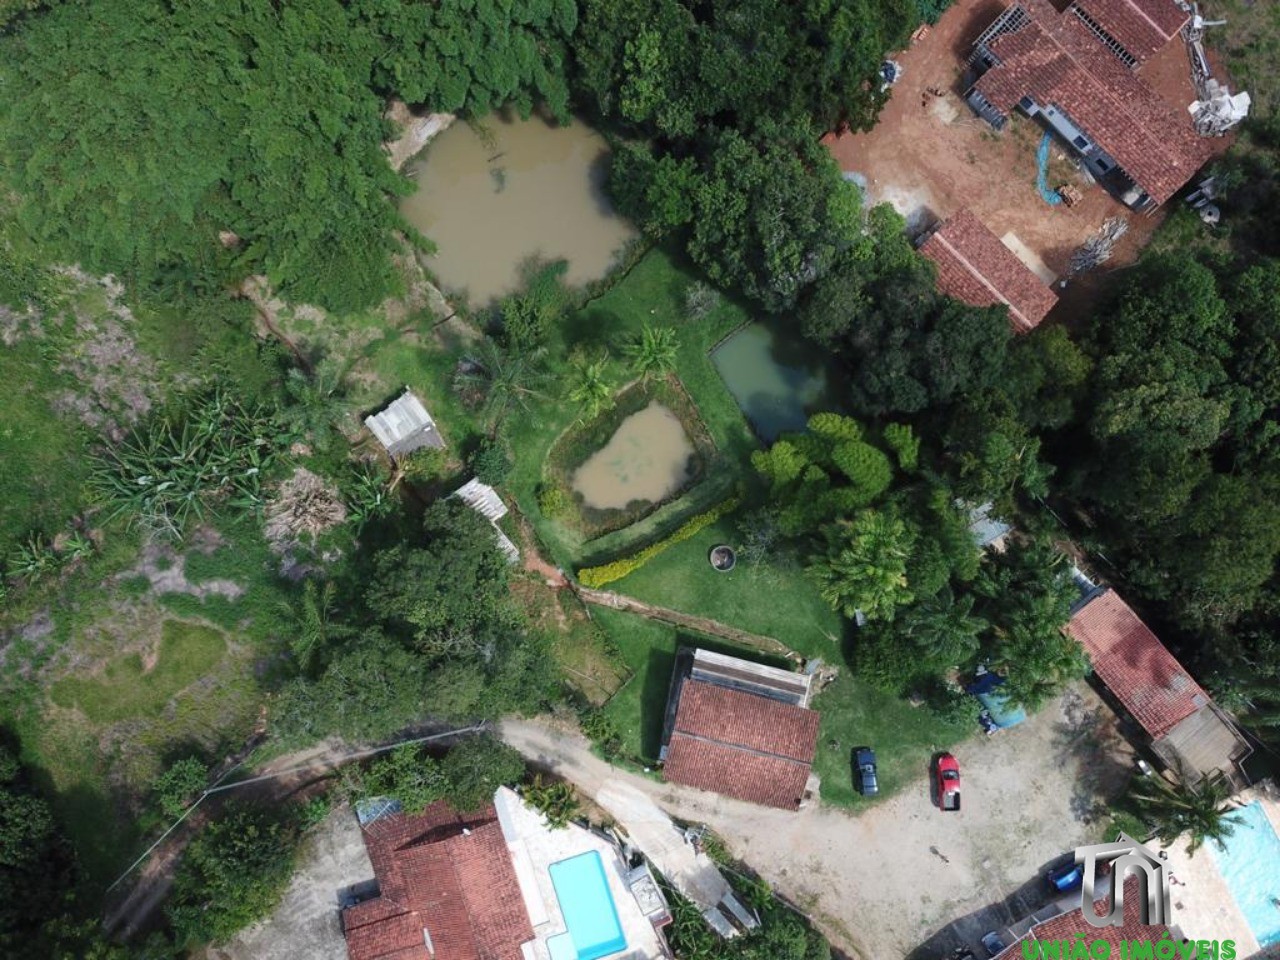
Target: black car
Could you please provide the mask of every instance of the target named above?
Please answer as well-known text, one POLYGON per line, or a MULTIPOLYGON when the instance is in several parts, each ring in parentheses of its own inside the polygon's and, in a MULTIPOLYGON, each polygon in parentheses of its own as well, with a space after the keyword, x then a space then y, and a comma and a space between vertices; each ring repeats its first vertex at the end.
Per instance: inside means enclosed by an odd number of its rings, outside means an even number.
POLYGON ((981 939, 981 943, 988 953, 989 957, 994 958, 1007 949, 1006 945, 1002 939, 996 931, 992 931, 985 934, 981 939))
POLYGON ((854 763, 857 774, 857 784, 860 791, 864 796, 875 796, 878 792, 878 781, 875 751, 868 747, 861 747, 854 750, 854 763))

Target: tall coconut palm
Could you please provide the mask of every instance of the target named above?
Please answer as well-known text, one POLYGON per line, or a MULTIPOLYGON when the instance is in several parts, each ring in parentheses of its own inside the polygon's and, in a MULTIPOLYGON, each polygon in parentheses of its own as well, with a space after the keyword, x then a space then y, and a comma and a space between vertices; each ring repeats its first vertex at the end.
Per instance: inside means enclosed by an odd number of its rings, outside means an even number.
POLYGON ((1137 815, 1153 826, 1155 834, 1166 845, 1185 834, 1187 838, 1187 853, 1192 856, 1207 840, 1220 841, 1232 835, 1239 818, 1232 812, 1240 806, 1231 799, 1231 785, 1221 774, 1201 781, 1198 785, 1175 784, 1161 776, 1142 777, 1130 789, 1129 800, 1137 815))
POLYGON ((634 372, 646 381, 651 377, 660 376, 672 370, 675 365, 679 345, 675 329, 670 327, 658 327, 645 323, 640 334, 625 347, 625 354, 634 372))
POLYGON ((569 360, 569 384, 568 399, 580 407, 583 420, 591 420, 613 404, 612 388, 606 374, 609 357, 607 352, 603 350, 597 353, 576 352, 569 360))
POLYGON ((906 577, 906 563, 912 539, 911 532, 900 518, 890 512, 867 510, 851 521, 841 520, 832 533, 829 552, 818 559, 813 569, 825 600, 848 618, 854 619, 859 612, 870 620, 893 620, 896 608, 914 599, 906 577))
POLYGON ((506 351, 491 338, 485 338, 459 362, 454 378, 454 388, 468 404, 479 408, 488 427, 492 429, 515 407, 527 409, 530 401, 543 396, 542 389, 548 377, 542 367, 543 351, 539 349, 525 352, 506 351))

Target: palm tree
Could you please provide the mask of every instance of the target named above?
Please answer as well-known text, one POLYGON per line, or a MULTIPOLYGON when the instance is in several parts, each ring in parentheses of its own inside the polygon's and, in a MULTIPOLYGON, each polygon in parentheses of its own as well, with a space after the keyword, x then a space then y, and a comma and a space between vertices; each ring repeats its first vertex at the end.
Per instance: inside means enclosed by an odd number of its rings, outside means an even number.
POLYGON ((904 613, 894 625, 894 631, 909 642, 923 662, 936 665, 942 669, 957 666, 972 657, 979 647, 979 637, 988 626, 987 622, 973 614, 974 598, 967 594, 957 598, 950 589, 944 587, 940 593, 923 601, 904 613))
POLYGON ((654 376, 659 376, 668 372, 674 368, 679 346, 675 329, 670 327, 656 327, 646 323, 639 336, 626 345, 625 353, 634 371, 645 381, 654 376))
POLYGON ((454 389, 468 402, 480 409, 487 424, 492 428, 514 407, 527 409, 530 400, 544 396, 540 389, 548 378, 541 365, 543 354, 541 349, 525 352, 506 351, 492 339, 486 337, 477 346, 475 350, 462 358, 454 376, 454 389))
POLYGON ((569 360, 570 376, 568 399, 582 408, 582 420, 591 420, 613 404, 612 388, 606 377, 606 370, 609 359, 608 353, 603 350, 597 353, 576 352, 569 360))
POLYGON ((1155 835, 1166 845, 1185 834, 1188 840, 1187 851, 1191 856, 1208 840, 1220 841, 1232 835, 1239 818, 1231 812, 1240 806, 1231 799, 1231 785, 1220 773, 1195 785, 1173 783, 1161 776, 1142 777, 1130 789, 1129 800, 1138 816, 1153 826, 1155 835))
POLYGON ((852 521, 841 520, 836 527, 830 552, 813 567, 823 598, 846 617, 854 620, 859 612, 869 620, 892 620, 897 607, 913 600, 906 576, 906 564, 912 535, 900 518, 889 512, 868 510, 852 521))

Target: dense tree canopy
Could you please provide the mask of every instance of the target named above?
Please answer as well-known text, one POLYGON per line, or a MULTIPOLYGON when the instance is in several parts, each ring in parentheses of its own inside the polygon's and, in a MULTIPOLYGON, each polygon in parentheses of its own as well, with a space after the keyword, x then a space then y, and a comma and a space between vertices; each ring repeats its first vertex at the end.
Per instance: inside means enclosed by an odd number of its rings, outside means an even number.
POLYGON ((577 23, 573 0, 448 0, 442 3, 312 0, 281 5, 259 0, 217 4, 152 0, 94 0, 54 7, 26 18, 0 42, 0 164, 19 199, 19 217, 30 232, 66 258, 148 282, 216 288, 252 273, 264 273, 289 297, 339 309, 367 305, 387 293, 392 283, 389 255, 400 220, 390 199, 412 188, 390 169, 380 145, 389 130, 381 117, 385 95, 398 93, 433 107, 480 114, 511 100, 526 115, 539 97, 561 116, 567 111, 563 42, 577 23))
POLYGON ((407 541, 376 550, 370 558, 371 573, 362 595, 335 600, 334 621, 320 639, 321 649, 307 651, 310 669, 284 686, 278 711, 278 731, 283 737, 307 740, 335 734, 366 741, 384 738, 428 715, 455 721, 495 718, 507 712, 534 709, 554 690, 554 668, 545 654, 543 637, 529 633, 508 592, 508 565, 497 547, 490 524, 455 498, 438 502, 427 509, 421 530, 407 541))

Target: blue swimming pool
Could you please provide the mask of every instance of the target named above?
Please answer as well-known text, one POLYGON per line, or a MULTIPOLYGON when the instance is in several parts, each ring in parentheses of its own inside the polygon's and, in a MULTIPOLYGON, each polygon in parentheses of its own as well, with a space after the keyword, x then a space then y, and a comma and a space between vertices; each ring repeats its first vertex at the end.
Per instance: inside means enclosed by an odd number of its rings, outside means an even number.
POLYGON ((568 944, 562 937, 553 938, 558 943, 548 945, 556 960, 597 960, 625 949, 627 945, 609 887, 600 854, 594 850, 551 865, 549 871, 567 929, 568 944))
POLYGON ((1260 804, 1256 801, 1235 812, 1237 819, 1233 834, 1222 844, 1208 843, 1236 903, 1263 948, 1280 943, 1280 913, 1273 900, 1280 892, 1280 840, 1260 804))

